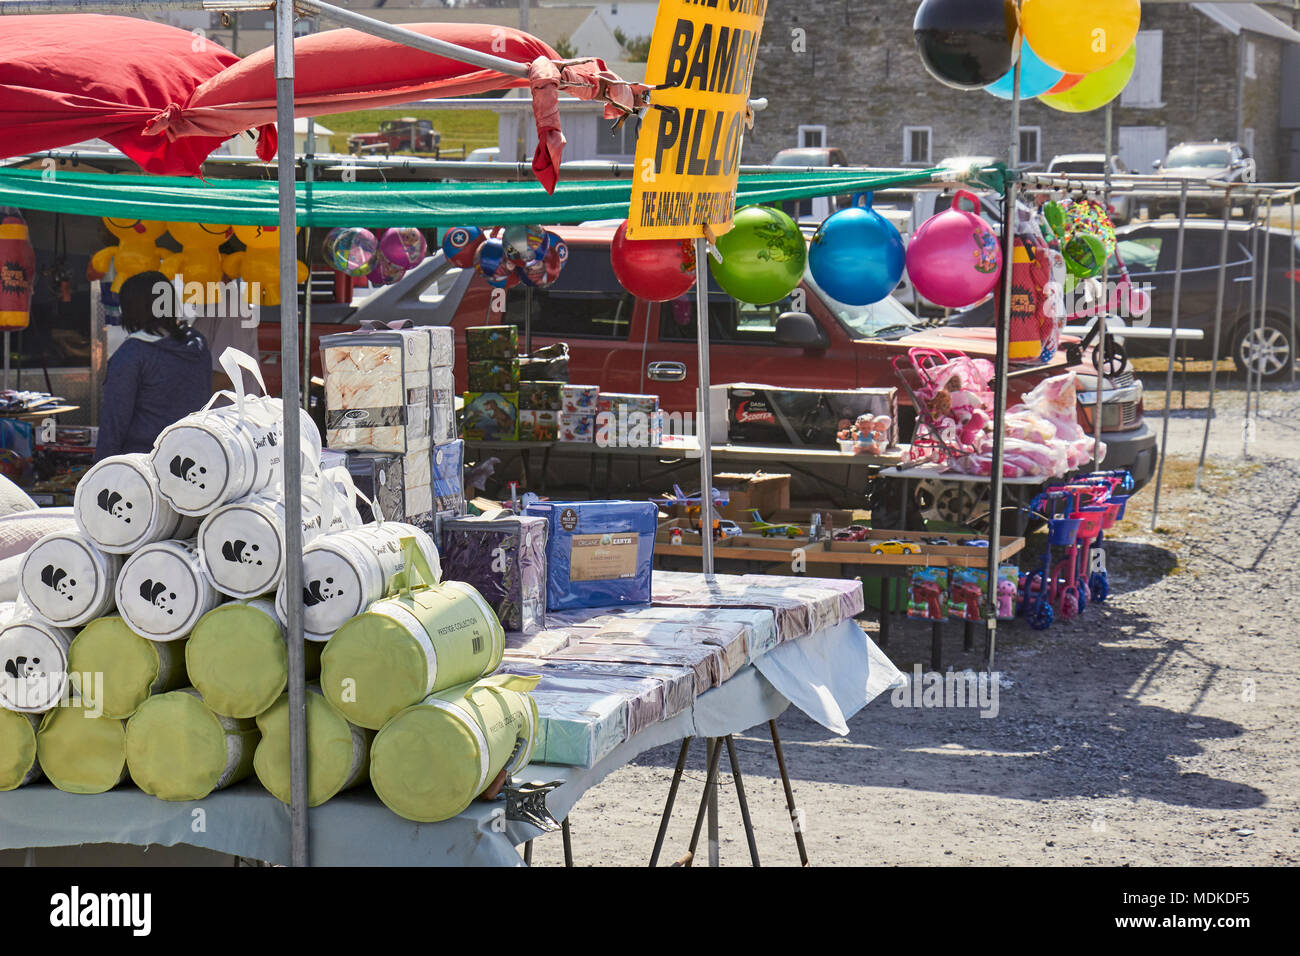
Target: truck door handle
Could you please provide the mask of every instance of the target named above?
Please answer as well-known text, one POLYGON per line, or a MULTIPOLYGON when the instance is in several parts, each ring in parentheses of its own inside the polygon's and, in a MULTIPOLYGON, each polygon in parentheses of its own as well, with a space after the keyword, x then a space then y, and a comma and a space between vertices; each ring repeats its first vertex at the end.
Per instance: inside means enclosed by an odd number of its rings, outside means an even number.
POLYGON ((658 382, 680 382, 686 379, 686 367, 682 362, 658 361, 649 364, 647 368, 647 376, 650 380, 658 382))

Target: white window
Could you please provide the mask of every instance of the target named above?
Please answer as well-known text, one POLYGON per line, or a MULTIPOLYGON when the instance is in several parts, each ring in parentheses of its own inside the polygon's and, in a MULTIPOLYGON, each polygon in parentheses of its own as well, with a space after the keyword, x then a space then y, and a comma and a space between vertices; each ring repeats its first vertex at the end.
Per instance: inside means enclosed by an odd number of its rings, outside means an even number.
POLYGON ((802 148, 820 148, 826 146, 827 132, 826 125, 799 125, 798 130, 798 145, 802 148))
POLYGON ((904 126, 903 160, 905 164, 920 165, 930 165, 932 161, 931 156, 932 127, 904 126))
POLYGON ((1245 46, 1245 54, 1244 73, 1246 78, 1251 79, 1257 79, 1257 47, 1255 42, 1251 41, 1246 41, 1245 46))
POLYGON ((1019 127, 1019 140, 1020 162, 1023 165, 1037 164, 1042 162, 1041 155, 1041 127, 1019 127))
POLYGON ((1143 108, 1160 108, 1164 106, 1162 85, 1163 77, 1163 30, 1145 30, 1139 32, 1137 38, 1137 63, 1133 76, 1121 95, 1121 106, 1143 108))

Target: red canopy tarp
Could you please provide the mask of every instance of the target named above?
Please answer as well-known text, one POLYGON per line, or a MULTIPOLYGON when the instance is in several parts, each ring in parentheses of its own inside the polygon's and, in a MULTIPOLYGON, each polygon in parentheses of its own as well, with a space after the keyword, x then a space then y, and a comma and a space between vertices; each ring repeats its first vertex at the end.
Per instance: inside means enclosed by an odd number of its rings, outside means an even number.
MULTIPOLYGON (((274 48, 264 49, 240 61, 219 46, 182 30, 127 17, 71 16, 0 19, 0 44, 5 61, 0 68, 0 151, 11 156, 100 136, 118 146, 150 172, 198 175, 203 159, 227 138, 254 127, 259 127, 258 155, 268 160, 276 153, 274 48), (104 52, 131 51, 130 62, 118 64, 104 52), (93 102, 79 91, 95 89, 93 102), (117 78, 124 73, 128 84, 119 88, 117 78), (21 133, 10 139, 11 125, 21 133)), ((563 143, 557 110, 560 88, 581 98, 605 100, 607 117, 616 118, 644 105, 645 87, 626 83, 608 71, 601 60, 560 61, 555 51, 535 37, 511 28, 477 24, 410 24, 406 29, 527 66, 528 78, 511 76, 345 28, 295 39, 295 116, 312 116, 393 105, 419 99, 470 95, 496 89, 530 86, 540 139, 533 167, 546 189, 553 190, 563 143)))
POLYGON ((148 172, 163 174, 196 174, 202 162, 229 135, 196 137, 174 142, 144 132, 145 125, 170 104, 184 103, 200 84, 239 62, 238 57, 216 44, 177 27, 132 18, 80 14, 0 17, 0 156, 20 155, 97 138, 110 142, 148 172))

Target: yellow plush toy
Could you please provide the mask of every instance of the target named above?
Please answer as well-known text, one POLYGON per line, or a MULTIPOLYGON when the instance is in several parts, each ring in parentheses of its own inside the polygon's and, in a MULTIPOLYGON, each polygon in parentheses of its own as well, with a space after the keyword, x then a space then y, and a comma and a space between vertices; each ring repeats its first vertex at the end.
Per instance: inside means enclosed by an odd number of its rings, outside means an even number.
POLYGON ((167 225, 162 222, 104 217, 102 221, 111 233, 119 239, 119 244, 102 248, 92 256, 88 272, 89 278, 96 279, 104 277, 112 267, 116 275, 110 289, 115 293, 119 292, 123 283, 134 274, 159 270, 162 257, 170 254, 170 250, 156 246, 156 242, 167 230, 167 225))
MULTIPOLYGON (((246 246, 246 251, 234 253, 223 257, 223 267, 227 275, 244 280, 244 300, 272 307, 280 304, 279 244, 280 233, 277 227, 255 226, 233 226, 234 234, 246 246), (258 289, 259 295, 253 296, 253 289, 258 289)), ((306 264, 297 260, 297 282, 302 283, 309 273, 306 264)))
MULTIPOLYGON (((161 260, 160 270, 170 278, 181 277, 186 284, 199 283, 202 289, 202 301, 206 303, 220 300, 219 284, 224 280, 223 261, 218 248, 233 235, 231 226, 185 222, 167 222, 167 229, 173 238, 183 246, 181 252, 169 254, 161 260)), ((185 293, 186 302, 191 300, 191 292, 187 289, 185 293)))

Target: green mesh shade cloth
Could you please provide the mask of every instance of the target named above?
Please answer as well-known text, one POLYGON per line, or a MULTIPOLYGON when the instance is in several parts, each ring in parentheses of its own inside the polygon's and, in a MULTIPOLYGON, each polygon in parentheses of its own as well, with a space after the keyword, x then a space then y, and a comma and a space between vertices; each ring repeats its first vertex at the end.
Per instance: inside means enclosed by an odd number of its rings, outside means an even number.
POLYGON ((80 694, 91 698, 106 717, 128 719, 151 693, 164 692, 187 684, 184 657, 186 641, 158 642, 147 640, 129 629, 119 616, 108 616, 91 621, 73 640, 69 650, 70 679, 80 694))
MULTIPOLYGON (((536 183, 364 183, 321 182, 297 184, 297 221, 300 226, 422 227, 543 222, 566 223, 627 217, 631 190, 630 180, 565 181, 563 177, 553 196, 536 183)), ((41 170, 0 170, 0 206, 97 216, 248 225, 277 225, 277 184, 270 180, 203 180, 187 178, 64 172, 43 180, 41 170)), ((826 171, 740 176, 735 206, 880 190, 931 181, 944 170, 908 170, 826 171)))
MULTIPOLYGON (((238 718, 253 718, 268 709, 287 686, 288 672, 287 644, 271 603, 265 600, 223 604, 205 614, 196 625, 189 639, 185 654, 188 674, 193 685, 201 694, 205 703, 217 714, 238 718)), ((305 642, 306 678, 313 679, 319 674, 321 643, 305 642)))
POLYGON ((36 779, 41 775, 37 762, 37 729, 41 719, 40 715, 22 713, 0 709, 0 791, 12 790, 36 779))
POLYGON ((215 714, 191 687, 149 698, 127 722, 126 756, 131 778, 140 789, 163 800, 181 801, 202 799, 210 793, 243 779, 251 774, 258 732, 253 721, 223 717, 215 714))
MULTIPOLYGON (((318 685, 309 685, 306 697, 307 727, 308 806, 319 806, 343 790, 368 780, 369 748, 372 733, 349 723, 324 700, 318 685)), ((271 707, 257 717, 256 722, 262 736, 254 754, 254 770, 261 784, 280 801, 290 804, 289 706, 287 694, 282 694, 271 707)))
POLYGON ((95 715, 91 712, 77 707, 56 707, 44 716, 37 737, 38 760, 46 777, 59 789, 70 793, 87 794, 102 793, 118 785, 126 776, 126 743, 125 720, 95 715))

